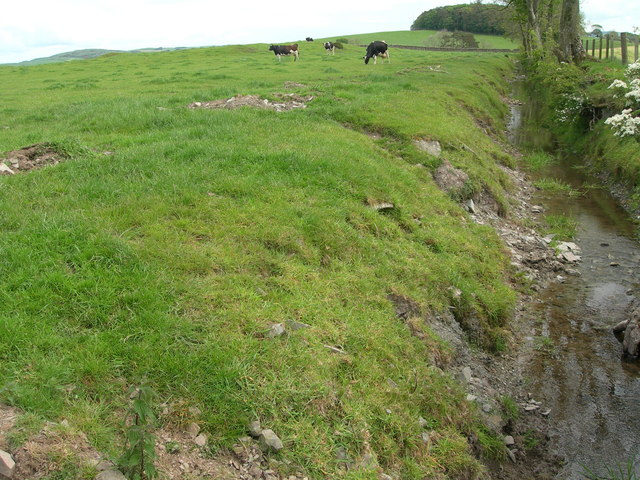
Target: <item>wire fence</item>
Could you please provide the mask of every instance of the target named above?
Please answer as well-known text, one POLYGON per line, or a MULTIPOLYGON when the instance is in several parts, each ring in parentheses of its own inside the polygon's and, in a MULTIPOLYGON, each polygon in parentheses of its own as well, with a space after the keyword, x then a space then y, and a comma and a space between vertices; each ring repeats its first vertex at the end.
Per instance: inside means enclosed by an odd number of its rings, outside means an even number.
POLYGON ((639 45, 640 41, 638 35, 630 35, 624 32, 620 34, 607 34, 597 38, 583 39, 583 46, 586 53, 592 57, 602 60, 619 61, 625 65, 629 63, 636 62, 639 58, 639 45))
MULTIPOLYGON (((520 50, 516 49, 499 49, 477 48, 456 48, 434 47, 419 46, 401 45, 396 45, 390 44, 389 47, 391 48, 413 50, 429 51, 450 52, 477 52, 500 53, 516 53, 520 50)), ((366 48, 368 45, 361 44, 358 46, 366 48)))

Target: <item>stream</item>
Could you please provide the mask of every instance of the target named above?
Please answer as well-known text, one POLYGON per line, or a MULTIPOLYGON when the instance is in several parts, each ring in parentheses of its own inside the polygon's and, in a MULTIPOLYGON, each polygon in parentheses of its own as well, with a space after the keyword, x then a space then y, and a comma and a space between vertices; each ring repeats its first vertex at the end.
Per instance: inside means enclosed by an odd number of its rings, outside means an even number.
MULTIPOLYGON (((574 241, 581 249, 582 261, 575 266, 580 276, 564 275, 565 283, 554 283, 541 292, 535 310, 539 322, 536 339, 547 348, 535 355, 528 373, 528 391, 551 412, 549 416, 551 443, 553 451, 567 460, 559 479, 585 479, 585 467, 604 478, 631 479, 626 473, 629 466, 640 476, 640 360, 633 361, 622 357, 622 347, 610 328, 627 317, 630 303, 640 292, 640 245, 634 235, 635 226, 627 214, 605 190, 591 187, 600 183, 580 168, 583 159, 561 155, 554 150, 551 135, 535 127, 535 103, 529 102, 513 106, 510 127, 511 141, 521 148, 543 148, 551 154, 559 157, 558 163, 532 175, 555 178, 584 194, 569 199, 567 193, 553 193, 541 190, 532 201, 544 207, 544 214, 563 215, 571 218, 578 224, 574 241), (625 475, 610 476, 607 471, 617 471, 621 467, 625 475)), ((516 81, 516 92, 523 89, 516 81)))

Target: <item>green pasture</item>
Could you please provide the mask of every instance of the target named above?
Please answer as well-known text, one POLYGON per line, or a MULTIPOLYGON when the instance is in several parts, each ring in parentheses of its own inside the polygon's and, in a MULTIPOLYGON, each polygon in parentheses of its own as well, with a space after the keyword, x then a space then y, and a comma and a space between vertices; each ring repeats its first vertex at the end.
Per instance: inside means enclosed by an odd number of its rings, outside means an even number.
MULTIPOLYGON (((366 44, 376 40, 384 40, 389 44, 415 46, 425 46, 425 41, 432 35, 437 32, 434 30, 417 30, 413 31, 401 31, 379 32, 363 34, 339 36, 335 38, 347 38, 350 44, 366 44)), ((506 37, 493 35, 473 34, 479 44, 480 48, 501 49, 518 49, 518 43, 506 37)), ((336 40, 332 37, 325 40, 336 40)), ((326 39, 320 39, 321 42, 326 39)))
MULTIPOLYGON (((493 442, 449 370, 451 350, 424 319, 413 319, 422 334, 417 337, 396 314, 390 295, 410 298, 426 318, 452 311, 477 348, 503 349, 515 302, 505 248, 491 228, 474 223, 456 200, 436 187, 431 172, 443 161, 415 148, 416 139, 439 140, 446 160, 471 176, 463 194, 489 192, 507 216, 509 180, 500 165, 513 163, 501 147, 507 109, 502 101, 512 61, 503 54, 487 54, 393 51, 391 64, 363 65, 363 48, 348 45, 329 58, 318 41, 301 45, 300 61, 285 57, 280 64, 264 44, 157 53, 113 54, 90 60, 29 67, 0 67, 0 153, 39 143, 51 144, 69 158, 56 166, 0 179, 0 399, 39 420, 67 420, 103 452, 118 455, 127 388, 145 378, 166 404, 196 406, 203 412, 197 419, 210 437, 211 454, 233 444, 253 418, 275 431, 285 443, 278 470, 303 471, 312 478, 377 478, 376 467, 400 478, 478 478, 484 468, 478 459, 495 451, 493 442), (283 112, 245 108, 234 110, 188 109, 189 104, 251 93, 273 100, 290 93, 314 96, 305 109, 283 112), (342 448, 356 464, 369 449, 374 453, 374 466, 345 470, 335 453, 342 448), (271 324, 301 321, 311 326, 273 339, 264 336, 271 324), (437 443, 424 444, 418 418, 425 418, 437 443), (392 202, 396 208, 379 212, 370 206, 378 202, 392 202), (284 88, 287 81, 303 85, 284 88)), ((404 32, 417 40, 427 32, 404 32)), ((407 43, 390 35, 384 33, 388 42, 407 43)))

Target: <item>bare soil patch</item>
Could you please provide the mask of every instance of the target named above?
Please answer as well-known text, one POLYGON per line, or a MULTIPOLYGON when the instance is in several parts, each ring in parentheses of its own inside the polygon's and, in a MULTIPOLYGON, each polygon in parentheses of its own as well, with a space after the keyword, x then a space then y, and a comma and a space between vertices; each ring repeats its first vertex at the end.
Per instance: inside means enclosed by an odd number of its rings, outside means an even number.
POLYGON ((188 105, 188 108, 193 109, 205 108, 206 109, 234 109, 242 107, 249 107, 263 109, 268 109, 280 112, 306 108, 308 103, 315 97, 311 96, 303 96, 293 93, 279 93, 274 95, 280 100, 276 101, 271 101, 256 95, 237 95, 228 99, 222 99, 204 102, 194 102, 188 105))
POLYGON ((67 159, 66 155, 57 151, 53 144, 43 143, 39 143, 11 151, 6 154, 4 159, 0 160, 0 175, 11 175, 16 173, 39 169, 48 166, 55 165, 67 159))

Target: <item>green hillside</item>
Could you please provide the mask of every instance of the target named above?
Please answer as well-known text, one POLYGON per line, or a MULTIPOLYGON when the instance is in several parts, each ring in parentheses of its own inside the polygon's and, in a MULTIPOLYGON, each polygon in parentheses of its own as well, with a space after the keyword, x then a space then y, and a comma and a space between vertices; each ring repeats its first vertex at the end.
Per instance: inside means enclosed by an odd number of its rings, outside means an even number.
MULTIPOLYGON (((95 58, 107 54, 122 53, 125 51, 119 50, 97 49, 84 49, 82 50, 75 50, 54 55, 21 62, 18 63, 6 64, 8 66, 29 66, 64 62, 78 60, 83 60, 95 58)), ((185 47, 167 48, 157 47, 159 48, 149 48, 133 50, 129 51, 129 53, 141 53, 162 52, 179 50, 185 47)))
MULTIPOLYGON (((503 349, 516 298, 509 285, 510 263, 494 230, 473 222, 457 201, 436 187, 431 172, 443 161, 416 148, 414 140, 439 140, 447 160, 470 175, 460 196, 486 190, 506 212, 509 181, 498 163, 512 160, 486 132, 502 132, 507 109, 501 99, 512 64, 505 55, 395 51, 392 64, 363 65, 362 48, 349 45, 330 58, 316 42, 301 45, 300 61, 284 58, 280 64, 265 45, 194 49, 162 54, 126 53, 77 62, 21 67, 1 66, 0 153, 43 142, 66 160, 56 166, 0 178, 0 400, 29 414, 30 424, 66 419, 74 430, 85 433, 94 447, 115 457, 119 453, 128 387, 146 379, 159 396, 155 405, 183 406, 187 423, 194 414, 209 436, 208 453, 213 456, 246 434, 246 422, 258 418, 284 441, 285 449, 272 456, 282 474, 301 471, 311 478, 378 478, 379 470, 399 478, 478 478, 484 471, 481 458, 502 458, 502 442, 481 424, 476 407, 467 401, 449 369, 452 349, 421 319, 411 328, 398 316, 392 299, 406 298, 428 318, 452 310, 477 347, 493 351, 503 349), (246 107, 235 110, 187 108, 190 104, 253 94, 277 103, 287 101, 294 92, 308 107, 285 112, 246 107), (294 320, 311 326, 273 339, 266 335, 272 325, 294 320), (424 443, 422 416, 434 440, 424 443), (348 471, 338 451, 354 460, 348 471), (394 208, 376 209, 380 203, 392 203, 394 208)), ((384 32, 386 41, 404 43, 427 32, 384 32)), ((382 35, 350 36, 359 41, 382 35)))

